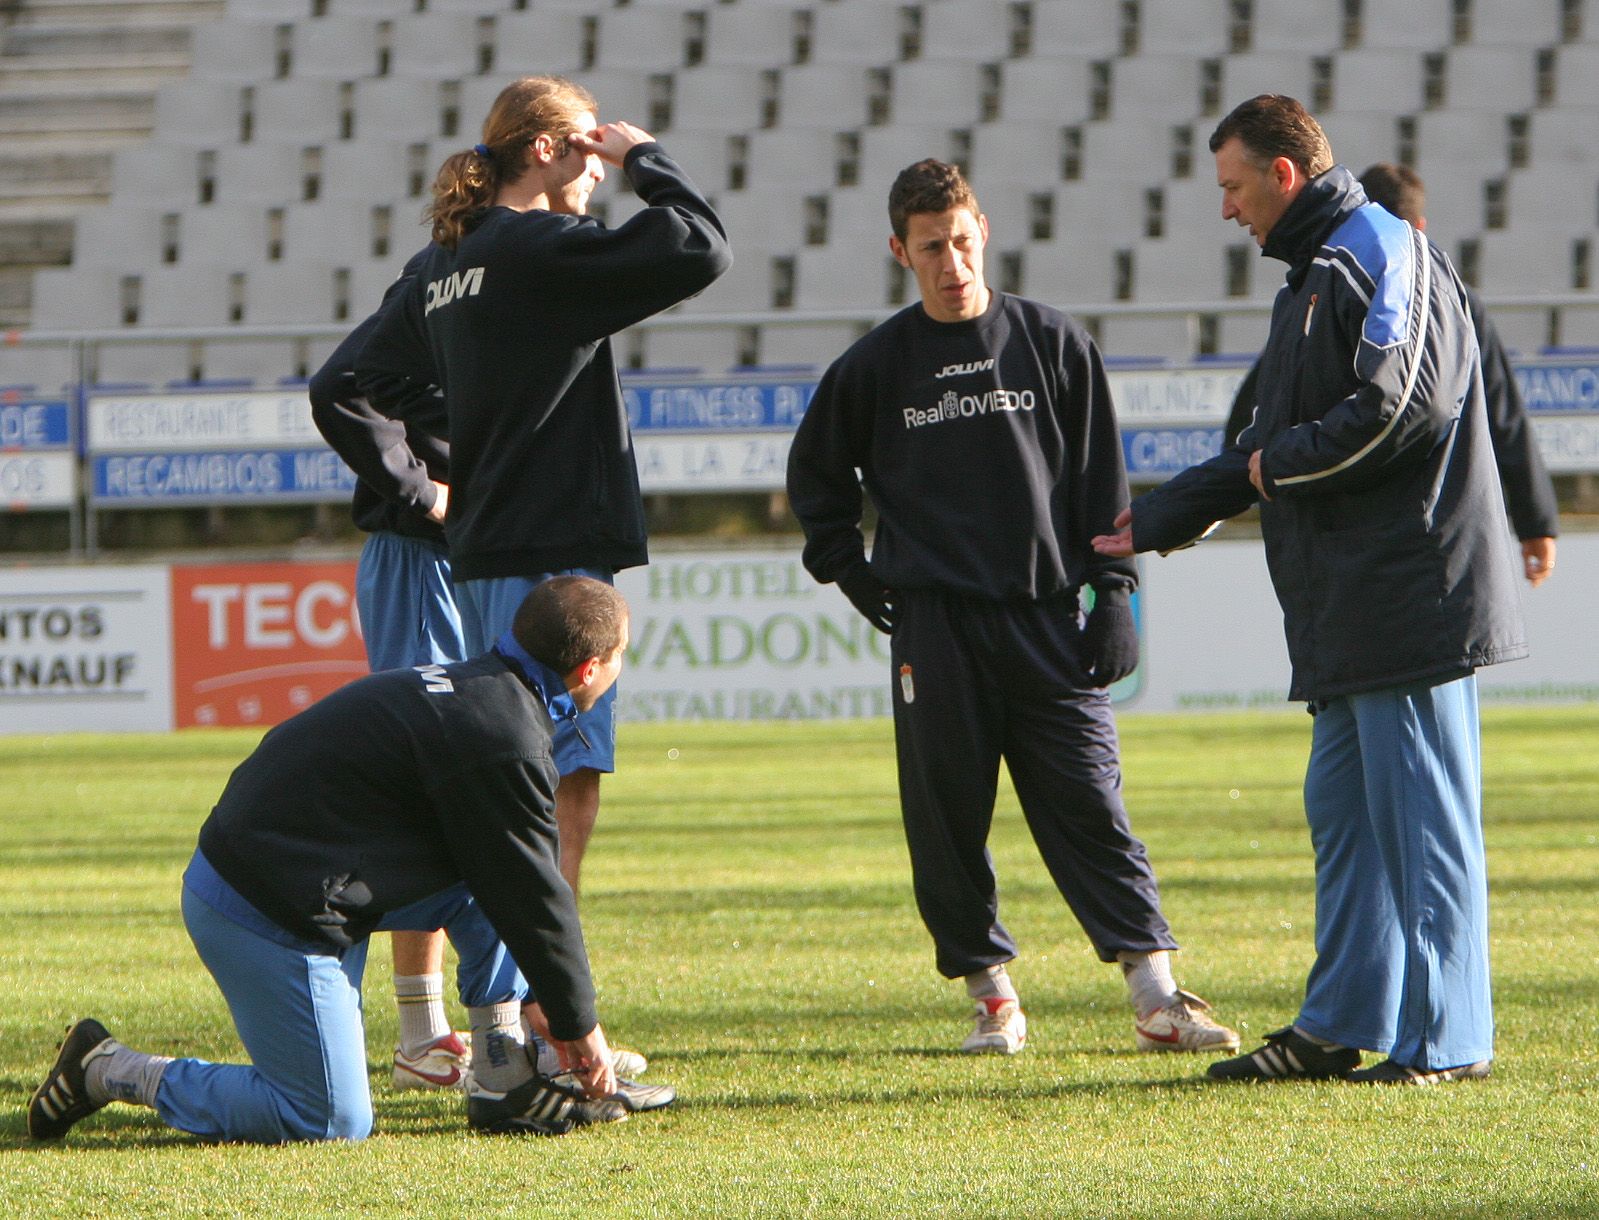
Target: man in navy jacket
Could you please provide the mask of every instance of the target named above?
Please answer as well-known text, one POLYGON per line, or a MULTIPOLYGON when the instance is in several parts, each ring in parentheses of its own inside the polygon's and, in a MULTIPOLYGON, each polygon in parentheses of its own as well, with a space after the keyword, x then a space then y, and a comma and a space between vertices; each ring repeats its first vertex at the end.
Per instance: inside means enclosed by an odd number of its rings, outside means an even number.
POLYGON ((1134 501, 1094 546, 1109 555, 1182 547, 1258 501, 1270 573, 1281 604, 1293 672, 1290 697, 1308 701, 1316 719, 1304 795, 1316 856, 1317 955, 1298 1017, 1257 1051, 1211 1065, 1218 1080, 1345 1076, 1363 1081, 1425 1084, 1487 1075, 1493 1051, 1475 668, 1525 656, 1512 554, 1485 413, 1479 357, 1463 286, 1443 254, 1410 226, 1368 201, 1353 174, 1335 163, 1321 127, 1295 99, 1265 94, 1237 106, 1211 137, 1226 218, 1248 227, 1266 254, 1290 265, 1260 362, 1255 419, 1231 447, 1134 501), (1384 1063, 1358 1071, 1361 1048, 1387 1053, 1384 1063))
POLYGON ((349 684, 269 732, 233 775, 206 823, 184 878, 183 912, 192 940, 224 995, 251 1063, 237 1066, 143 1054, 122 1045, 92 1018, 73 1025, 50 1074, 29 1102, 28 1129, 35 1139, 54 1139, 113 1099, 153 1107, 168 1125, 209 1139, 252 1142, 365 1138, 373 1124, 360 1005, 368 936, 378 930, 446 928, 459 953, 461 998, 471 1017, 476 1055, 467 1106, 471 1127, 484 1132, 558 1134, 582 1122, 616 1119, 635 1107, 622 1100, 600 1024, 575 899, 559 870, 552 735, 556 720, 571 720, 614 683, 628 638, 627 606, 611 586, 583 577, 558 577, 536 589, 493 649, 469 661, 382 672, 349 684), (522 1009, 532 979, 555 1047, 581 1089, 539 1076, 526 1048, 522 1009))

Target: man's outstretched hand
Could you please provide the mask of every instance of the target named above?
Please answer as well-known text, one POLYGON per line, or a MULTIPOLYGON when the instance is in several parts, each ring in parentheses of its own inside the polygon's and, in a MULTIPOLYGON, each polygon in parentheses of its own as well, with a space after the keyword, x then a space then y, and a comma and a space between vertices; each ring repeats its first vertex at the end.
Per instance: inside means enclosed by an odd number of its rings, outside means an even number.
POLYGON ((1091 540, 1091 544, 1096 552, 1115 557, 1129 557, 1134 554, 1132 531, 1132 512, 1130 507, 1120 511, 1113 522, 1113 526, 1118 532, 1112 534, 1095 536, 1091 540))

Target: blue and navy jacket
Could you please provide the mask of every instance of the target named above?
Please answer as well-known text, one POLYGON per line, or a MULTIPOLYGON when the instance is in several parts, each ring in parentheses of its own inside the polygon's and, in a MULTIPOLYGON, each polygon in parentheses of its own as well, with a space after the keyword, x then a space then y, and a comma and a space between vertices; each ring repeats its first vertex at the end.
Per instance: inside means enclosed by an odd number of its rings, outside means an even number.
POLYGON ((1354 174, 1338 165, 1308 182, 1267 237, 1264 253, 1290 264, 1260 364, 1253 423, 1222 453, 1133 502, 1134 548, 1168 550, 1184 545, 1258 500, 1247 473, 1250 454, 1258 449, 1269 499, 1259 504, 1268 565, 1282 607, 1293 674, 1290 698, 1316 701, 1423 680, 1443 681, 1526 654, 1512 552, 1488 428, 1480 358, 1464 287, 1444 254, 1404 222, 1367 200, 1354 174))

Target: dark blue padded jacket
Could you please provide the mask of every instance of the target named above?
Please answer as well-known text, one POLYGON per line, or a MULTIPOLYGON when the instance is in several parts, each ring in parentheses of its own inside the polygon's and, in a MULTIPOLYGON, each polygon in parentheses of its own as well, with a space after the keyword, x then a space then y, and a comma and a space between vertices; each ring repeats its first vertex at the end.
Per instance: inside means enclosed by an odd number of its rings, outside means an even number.
POLYGON ((1258 500, 1247 473, 1250 454, 1259 448, 1268 499, 1259 505, 1269 568, 1283 612, 1293 675, 1289 697, 1316 701, 1423 680, 1445 680, 1525 654, 1513 555, 1488 429, 1480 359, 1463 285, 1444 254, 1403 221, 1368 202, 1354 174, 1337 165, 1309 182, 1272 229, 1263 252, 1290 265, 1274 305, 1270 334, 1261 361, 1255 420, 1232 447, 1133 502, 1134 548, 1170 550, 1193 541, 1217 521, 1237 514, 1258 500))

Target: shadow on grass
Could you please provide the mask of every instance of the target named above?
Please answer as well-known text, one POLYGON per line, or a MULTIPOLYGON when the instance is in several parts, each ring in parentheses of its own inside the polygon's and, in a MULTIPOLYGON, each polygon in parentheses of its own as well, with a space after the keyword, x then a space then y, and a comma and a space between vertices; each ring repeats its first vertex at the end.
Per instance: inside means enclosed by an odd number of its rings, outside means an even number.
MULTIPOLYGON (((196 1137, 164 1125, 153 1111, 126 1106, 110 1106, 89 1116, 62 1139, 47 1141, 36 1141, 27 1133, 25 1103, 15 1111, 0 1118, 0 1150, 11 1152, 29 1151, 42 1154, 111 1148, 125 1148, 133 1144, 148 1148, 206 1143, 196 1137)), ((37 1082, 17 1087, 29 1097, 37 1082)))
POLYGON ((1193 1093, 1227 1088, 1202 1078, 1090 1081, 1069 1081, 1058 1079, 955 1081, 947 1079, 908 1086, 903 1083, 868 1089, 830 1088, 825 1094, 805 1095, 781 1089, 762 1096, 709 1093, 679 1098, 673 1108, 682 1111, 709 1111, 776 1110, 819 1111, 841 1107, 896 1106, 960 1101, 1009 1103, 1056 1100, 1069 1097, 1106 1097, 1131 1091, 1141 1095, 1193 1093))

